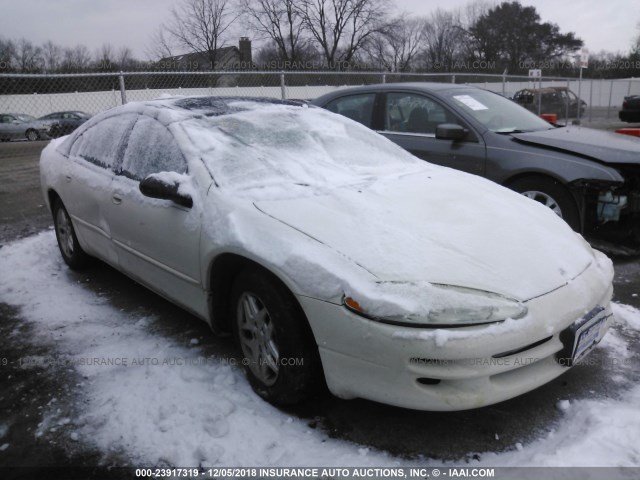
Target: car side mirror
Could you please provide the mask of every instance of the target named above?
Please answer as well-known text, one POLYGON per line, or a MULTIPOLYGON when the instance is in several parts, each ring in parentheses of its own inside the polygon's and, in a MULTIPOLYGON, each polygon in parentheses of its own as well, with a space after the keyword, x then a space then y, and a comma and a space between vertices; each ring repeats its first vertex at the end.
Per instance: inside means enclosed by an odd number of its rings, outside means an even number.
POLYGON ((178 192, 180 184, 176 182, 169 183, 168 181, 153 174, 148 176, 140 182, 139 187, 141 193, 145 196, 159 199, 170 200, 179 205, 189 208, 193 207, 193 199, 187 194, 178 192))
POLYGON ((451 140, 456 141, 465 139, 468 133, 468 130, 457 124, 445 123, 436 126, 436 139, 451 140))

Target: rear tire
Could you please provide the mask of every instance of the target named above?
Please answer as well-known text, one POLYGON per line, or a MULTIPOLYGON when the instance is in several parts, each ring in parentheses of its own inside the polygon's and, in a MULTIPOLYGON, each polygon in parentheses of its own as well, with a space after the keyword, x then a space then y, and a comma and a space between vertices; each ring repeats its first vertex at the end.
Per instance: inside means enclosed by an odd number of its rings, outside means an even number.
POLYGON ((39 135, 38 134, 35 130, 31 129, 26 132, 26 138, 30 141, 35 141, 39 139, 39 135))
POLYGON ((73 270, 79 270, 88 266, 91 262, 91 257, 84 252, 79 243, 70 217, 66 209, 60 200, 58 199, 54 201, 52 210, 56 237, 61 254, 66 264, 73 270))
POLYGON ((568 224, 574 231, 581 232, 581 220, 579 210, 575 200, 567 188, 559 182, 551 178, 533 176, 521 178, 508 185, 511 189, 545 205, 550 208, 568 224))
POLYGON ((231 297, 232 301, 230 315, 234 337, 243 356, 243 363, 249 382, 256 393, 268 402, 277 405, 285 405, 298 403, 308 398, 324 384, 318 349, 304 314, 291 293, 276 279, 269 273, 256 268, 242 271, 235 279, 231 297))

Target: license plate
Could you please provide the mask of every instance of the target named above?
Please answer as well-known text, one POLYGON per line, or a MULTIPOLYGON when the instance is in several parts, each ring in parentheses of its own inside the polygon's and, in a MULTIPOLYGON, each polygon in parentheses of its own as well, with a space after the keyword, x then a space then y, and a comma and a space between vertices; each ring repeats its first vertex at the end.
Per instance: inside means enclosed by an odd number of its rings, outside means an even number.
POLYGON ((593 319, 594 321, 585 326, 583 330, 578 334, 573 354, 573 361, 576 362, 580 360, 597 342, 600 336, 600 330, 606 319, 606 317, 593 319))
POLYGON ((598 342, 600 337, 601 329, 610 315, 606 315, 605 307, 598 306, 586 315, 566 329, 560 333, 560 339, 563 344, 563 348, 556 356, 557 361, 564 366, 571 367, 588 353, 598 342))

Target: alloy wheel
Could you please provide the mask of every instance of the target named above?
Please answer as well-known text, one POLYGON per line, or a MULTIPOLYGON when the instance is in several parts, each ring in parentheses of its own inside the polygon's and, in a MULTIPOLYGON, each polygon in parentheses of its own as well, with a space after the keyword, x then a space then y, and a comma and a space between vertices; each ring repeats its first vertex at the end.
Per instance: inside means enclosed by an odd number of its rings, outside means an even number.
POLYGON ((543 192, 537 191, 526 191, 521 194, 544 205, 549 208, 561 218, 563 217, 562 211, 559 205, 555 199, 549 195, 543 192))
POLYGON ((240 346, 249 368, 256 377, 267 386, 272 386, 277 381, 279 372, 279 352, 274 329, 274 325, 267 309, 256 295, 246 292, 241 295, 238 302, 237 317, 240 346))
POLYGON ((63 208, 59 208, 57 212, 55 226, 58 235, 60 246, 66 256, 70 258, 73 256, 74 250, 74 243, 71 222, 66 212, 63 208))

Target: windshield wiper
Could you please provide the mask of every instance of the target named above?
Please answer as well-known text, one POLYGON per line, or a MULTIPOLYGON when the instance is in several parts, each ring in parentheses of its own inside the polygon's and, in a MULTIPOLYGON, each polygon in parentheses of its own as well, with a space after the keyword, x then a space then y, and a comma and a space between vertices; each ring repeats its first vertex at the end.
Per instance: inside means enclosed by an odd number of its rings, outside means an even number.
POLYGON ((540 131, 551 130, 555 129, 557 127, 551 126, 547 129, 539 129, 527 130, 515 128, 509 130, 505 130, 493 131, 496 133, 505 135, 509 134, 520 133, 528 133, 540 131))
POLYGON ((518 133, 526 133, 529 131, 525 130, 519 129, 513 128, 515 129, 507 130, 503 130, 493 131, 496 133, 505 135, 509 134, 518 133))

